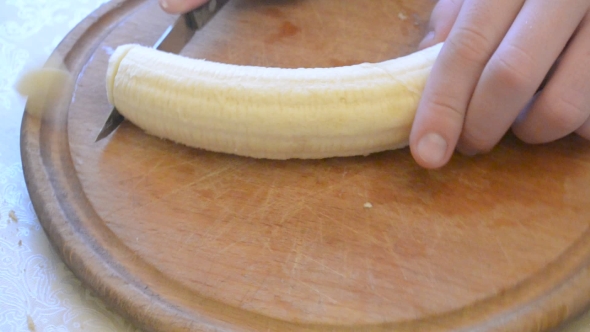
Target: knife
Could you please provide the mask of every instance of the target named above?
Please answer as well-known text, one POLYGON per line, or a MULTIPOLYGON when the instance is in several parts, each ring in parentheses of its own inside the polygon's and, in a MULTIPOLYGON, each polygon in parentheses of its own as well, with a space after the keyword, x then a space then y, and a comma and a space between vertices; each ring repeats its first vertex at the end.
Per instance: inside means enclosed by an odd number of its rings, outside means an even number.
MULTIPOLYGON (((178 54, 190 40, 196 32, 208 23, 215 15, 229 0, 210 0, 209 2, 191 11, 180 16, 173 24, 169 26, 158 40, 153 47, 166 52, 178 54)), ((113 108, 95 141, 97 142, 111 134, 125 119, 123 115, 119 113, 117 109, 113 108)))

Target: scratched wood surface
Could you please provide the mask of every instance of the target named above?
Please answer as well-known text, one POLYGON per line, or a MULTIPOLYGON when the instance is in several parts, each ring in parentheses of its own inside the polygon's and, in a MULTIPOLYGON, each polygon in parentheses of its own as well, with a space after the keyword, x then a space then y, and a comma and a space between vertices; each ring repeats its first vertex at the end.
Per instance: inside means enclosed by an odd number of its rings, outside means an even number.
MULTIPOLYGON (((34 206, 52 243, 75 274, 110 305, 147 331, 485 331, 544 331, 579 313, 590 300, 590 233, 590 146, 573 136, 547 146, 529 147, 508 136, 492 154, 472 159, 456 156, 448 167, 439 171, 427 171, 415 166, 407 149, 364 157, 309 161, 280 161, 256 160, 190 149, 148 136, 127 122, 109 138, 94 144, 94 140, 110 109, 106 98, 104 77, 108 56, 117 45, 128 43, 152 44, 174 17, 160 11, 155 1, 131 0, 106 4, 76 27, 55 52, 78 79, 75 84, 59 87, 63 97, 48 104, 42 120, 25 115, 22 133, 23 166, 34 206)), ((184 55, 231 63, 289 67, 332 66, 389 59, 413 52, 424 32, 433 0, 370 1, 306 0, 234 0, 184 49, 184 55)))

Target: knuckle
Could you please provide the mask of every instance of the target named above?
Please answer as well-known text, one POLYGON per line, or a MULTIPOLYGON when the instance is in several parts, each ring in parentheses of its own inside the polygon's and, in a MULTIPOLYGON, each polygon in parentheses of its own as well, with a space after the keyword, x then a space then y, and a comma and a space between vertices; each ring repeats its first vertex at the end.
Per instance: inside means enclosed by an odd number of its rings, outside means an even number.
POLYGON ((485 56, 491 45, 489 38, 482 32, 475 27, 467 26, 460 26, 447 41, 454 56, 456 56, 463 60, 474 62, 480 62, 484 60, 485 56))
POLYGON ((523 91, 530 87, 535 87, 534 62, 533 58, 526 52, 517 46, 508 46, 505 50, 496 54, 490 61, 490 70, 493 77, 501 83, 517 91, 523 91))
POLYGON ((451 96, 447 96, 442 94, 437 94, 429 101, 430 107, 434 112, 439 114, 447 118, 451 118, 456 121, 461 121, 462 123, 465 113, 466 112, 456 105, 456 99, 452 98, 451 96))
POLYGON ((472 151, 479 153, 484 153, 488 152, 493 149, 494 143, 489 138, 485 130, 481 130, 477 128, 470 127, 466 127, 463 131, 460 138, 461 146, 465 147, 472 151))

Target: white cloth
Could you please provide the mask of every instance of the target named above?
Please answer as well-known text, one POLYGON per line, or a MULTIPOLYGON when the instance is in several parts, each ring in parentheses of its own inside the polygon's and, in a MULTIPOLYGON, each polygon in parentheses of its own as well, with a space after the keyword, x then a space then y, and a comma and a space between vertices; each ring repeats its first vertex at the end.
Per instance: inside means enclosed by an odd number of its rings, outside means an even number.
POLYGON ((0 0, 0 332, 32 331, 43 332, 90 331, 104 332, 137 331, 133 326, 107 308, 104 303, 83 286, 59 258, 51 246, 36 217, 25 186, 19 150, 20 128, 25 101, 13 89, 16 80, 23 69, 31 64, 41 64, 70 30, 86 16, 107 0, 0 0))
MULTIPOLYGON (((68 269, 53 250, 35 215, 25 186, 19 150, 20 125, 25 101, 12 89, 20 73, 29 63, 38 64, 45 60, 56 46, 77 23, 106 0, 0 0, 0 332, 26 331, 49 332, 83 331, 88 332, 104 332, 137 331, 133 326, 107 308, 101 300, 92 295, 68 269)), ((590 331, 590 313, 583 318, 575 322, 563 330, 563 332, 581 332, 590 331)))

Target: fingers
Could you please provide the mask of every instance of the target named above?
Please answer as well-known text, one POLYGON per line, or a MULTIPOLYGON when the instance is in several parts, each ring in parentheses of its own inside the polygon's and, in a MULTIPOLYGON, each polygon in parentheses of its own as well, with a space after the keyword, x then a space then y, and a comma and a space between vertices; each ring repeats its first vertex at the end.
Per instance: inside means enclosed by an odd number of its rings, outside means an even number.
POLYGON ((570 42, 563 55, 558 66, 543 90, 535 100, 530 108, 524 116, 518 119, 512 128, 517 137, 528 143, 546 143, 563 137, 575 132, 590 140, 590 83, 590 14, 587 14, 585 20, 580 24, 578 31, 570 42))
POLYGON ((439 0, 431 13, 429 24, 429 31, 419 45, 419 49, 423 49, 432 46, 445 40, 457 18, 460 10, 463 4, 464 0, 439 0))
POLYGON ((462 130, 465 113, 480 76, 486 64, 498 46, 522 6, 524 0, 497 0, 493 1, 465 0, 455 22, 431 72, 418 108, 410 137, 410 146, 412 154, 417 163, 426 168, 439 168, 448 162, 454 150, 462 130))
POLYGON ((193 9, 194 9, 207 2, 209 0, 159 0, 160 7, 165 11, 172 14, 179 14, 188 12, 193 9))
MULTIPOLYGON (((468 154, 472 154, 489 151, 496 145, 531 99, 581 21, 588 9, 588 0, 557 1, 529 0, 525 4, 496 51, 487 64, 476 87, 466 113, 463 131, 458 144, 458 150, 468 154)), ((567 105, 570 116, 577 112, 567 99, 560 107, 567 105)), ((579 125, 584 121, 578 113, 572 121, 579 125)), ((546 101, 547 97, 542 96, 534 102, 538 105, 546 101)), ((576 94, 570 91, 569 98, 576 94)), ((581 97, 577 96, 576 102, 580 102, 581 97)), ((555 122, 552 126, 560 126, 555 122)), ((577 84, 584 85, 583 81, 577 84)))

